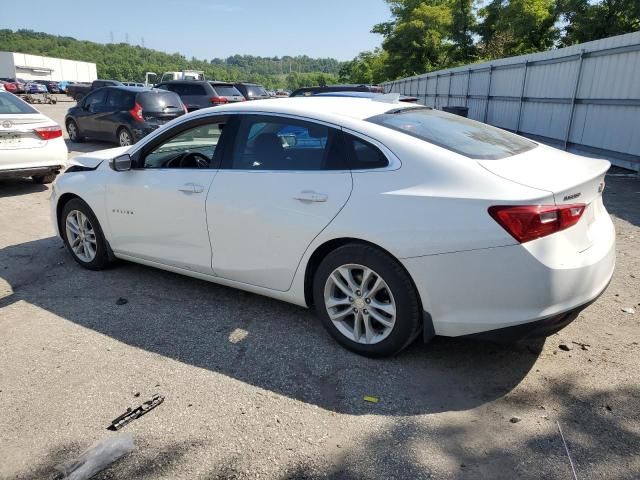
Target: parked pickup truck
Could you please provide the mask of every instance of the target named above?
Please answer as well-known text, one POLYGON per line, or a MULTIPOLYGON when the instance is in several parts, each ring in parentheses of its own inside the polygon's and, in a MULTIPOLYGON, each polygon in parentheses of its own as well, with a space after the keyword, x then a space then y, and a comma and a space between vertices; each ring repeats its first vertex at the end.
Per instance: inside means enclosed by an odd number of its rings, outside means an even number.
POLYGON ((90 84, 72 84, 68 85, 67 90, 67 95, 77 101, 79 101, 90 92, 96 89, 101 88, 107 86, 124 86, 121 82, 114 80, 95 80, 90 84))

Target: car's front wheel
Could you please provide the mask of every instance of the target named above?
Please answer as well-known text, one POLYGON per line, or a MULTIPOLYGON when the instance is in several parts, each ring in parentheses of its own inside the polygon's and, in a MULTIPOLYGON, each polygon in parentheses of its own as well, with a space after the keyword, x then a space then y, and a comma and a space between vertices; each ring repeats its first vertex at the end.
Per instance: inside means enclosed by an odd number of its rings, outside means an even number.
POLYGON ((73 142, 79 143, 84 141, 84 138, 80 135, 80 131, 77 124, 74 120, 68 120, 66 124, 67 132, 70 140, 73 142))
POLYGON ((313 287, 314 305, 325 327, 338 342, 353 352, 370 357, 382 357, 396 354, 411 343, 420 331, 422 313, 418 295, 410 277, 398 261, 380 249, 365 244, 348 244, 333 251, 326 256, 318 267, 314 276, 313 287))
POLYGON ((79 198, 75 198, 66 203, 62 211, 60 230, 66 247, 77 262, 84 267, 93 270, 99 270, 108 266, 109 262, 107 243, 99 223, 91 209, 84 201, 79 198))

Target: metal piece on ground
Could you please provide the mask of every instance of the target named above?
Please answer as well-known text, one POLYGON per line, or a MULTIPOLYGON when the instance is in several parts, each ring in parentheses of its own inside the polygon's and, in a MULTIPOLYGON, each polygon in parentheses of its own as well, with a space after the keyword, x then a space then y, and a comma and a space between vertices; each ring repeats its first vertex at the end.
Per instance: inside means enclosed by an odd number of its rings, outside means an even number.
POLYGON ((110 426, 106 429, 117 431, 132 421, 144 415, 159 405, 164 401, 164 396, 156 394, 150 400, 137 407, 134 409, 128 408, 126 412, 112 421, 110 426))

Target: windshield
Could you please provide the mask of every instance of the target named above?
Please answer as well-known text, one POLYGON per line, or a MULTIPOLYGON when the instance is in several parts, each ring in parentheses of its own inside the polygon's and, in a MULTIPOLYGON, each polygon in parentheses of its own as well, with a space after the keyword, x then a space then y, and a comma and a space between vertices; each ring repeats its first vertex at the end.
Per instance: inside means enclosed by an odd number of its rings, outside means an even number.
POLYGON ((407 108, 391 111, 368 119, 368 121, 396 130, 473 159, 501 159, 531 150, 536 147, 536 143, 506 131, 475 121, 459 116, 427 108, 407 108))
POLYGON ((30 114, 39 113, 38 111, 17 97, 12 94, 0 92, 0 114, 30 114))

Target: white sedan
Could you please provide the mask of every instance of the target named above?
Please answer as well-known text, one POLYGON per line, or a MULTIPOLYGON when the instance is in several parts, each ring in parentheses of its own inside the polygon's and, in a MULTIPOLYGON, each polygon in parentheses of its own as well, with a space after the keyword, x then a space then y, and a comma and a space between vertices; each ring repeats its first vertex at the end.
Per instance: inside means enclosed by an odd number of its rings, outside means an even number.
POLYGON ((67 165, 68 150, 64 141, 61 127, 55 122, 13 94, 8 92, 0 91, 0 178, 15 177, 30 177, 37 183, 51 183, 59 172, 67 165))
POLYGON ((200 110, 174 120, 135 145, 74 158, 75 165, 57 179, 51 200, 53 221, 73 258, 86 269, 103 269, 117 257, 315 308, 329 333, 348 349, 370 357, 396 354, 421 334, 425 342, 435 335, 488 337, 510 341, 531 334, 547 334, 563 327, 603 292, 612 276, 615 262, 615 231, 601 198, 609 162, 572 155, 487 125, 420 106, 399 103, 386 96, 379 99, 337 98, 298 98, 252 102, 200 110))

